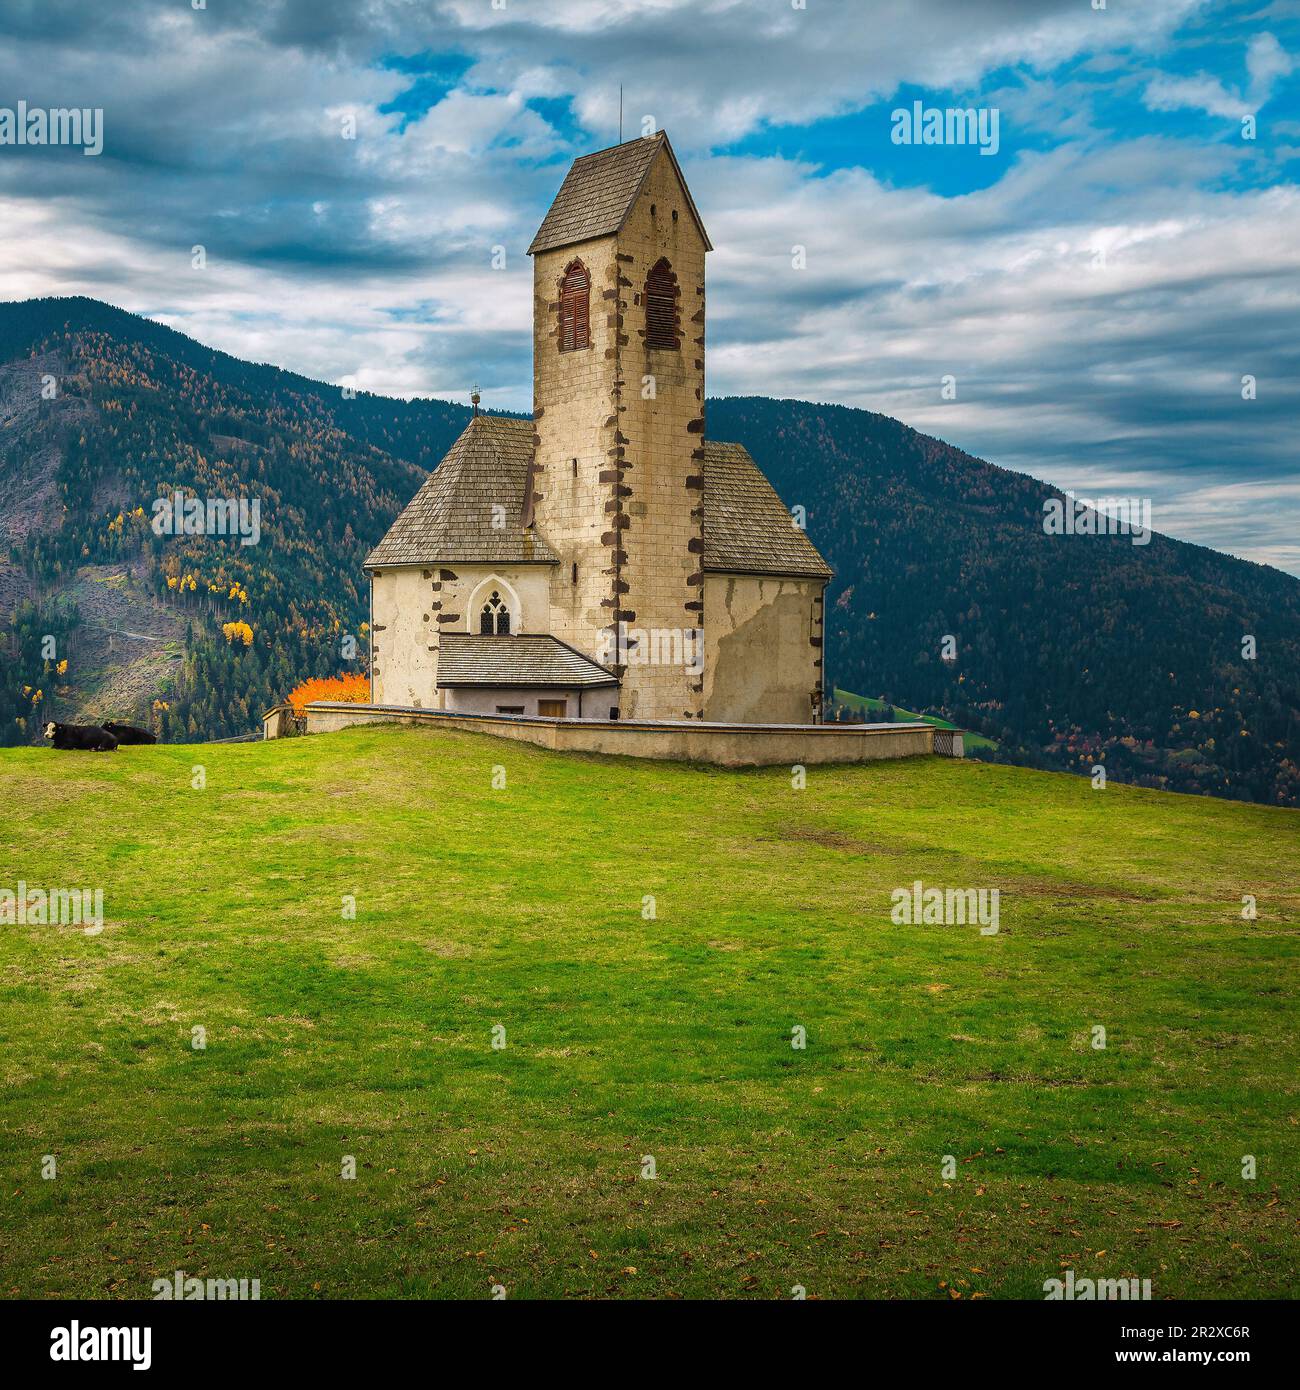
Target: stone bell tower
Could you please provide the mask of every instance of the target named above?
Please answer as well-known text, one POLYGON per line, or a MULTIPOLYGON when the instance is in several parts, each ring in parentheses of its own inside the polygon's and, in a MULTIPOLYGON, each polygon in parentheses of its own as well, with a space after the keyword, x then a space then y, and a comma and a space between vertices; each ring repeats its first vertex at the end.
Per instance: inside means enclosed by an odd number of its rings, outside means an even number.
POLYGON ((694 719, 703 715, 703 483, 705 310, 705 254, 712 249, 666 135, 658 132, 575 160, 528 251, 534 258, 534 466, 526 513, 560 558, 551 576, 551 633, 616 671, 621 678, 620 713, 624 719, 694 719))

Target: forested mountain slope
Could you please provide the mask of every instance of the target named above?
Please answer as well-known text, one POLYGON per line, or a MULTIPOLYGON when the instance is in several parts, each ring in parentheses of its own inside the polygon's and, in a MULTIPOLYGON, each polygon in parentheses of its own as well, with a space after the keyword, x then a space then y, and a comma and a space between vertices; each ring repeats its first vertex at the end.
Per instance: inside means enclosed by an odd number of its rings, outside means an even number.
POLYGON ((807 508, 809 532, 837 573, 827 601, 829 679, 842 688, 945 715, 1000 740, 1003 757, 1036 765, 1088 770, 1099 761, 1124 781, 1295 805, 1300 797, 1300 581, 1288 574, 1155 534, 1145 546, 1126 536, 1057 536, 1043 531, 1043 500, 1062 494, 1034 478, 995 467, 883 416, 857 409, 738 397, 708 403, 708 434, 746 443, 788 505, 807 508), (956 638, 956 660, 941 660, 943 638, 956 638), (1254 636, 1256 659, 1243 658, 1243 637, 1254 636))
MULTIPOLYGON (((0 306, 0 742, 33 741, 42 716, 71 717, 130 695, 138 706, 115 713, 154 720, 167 740, 242 734, 300 678, 361 668, 366 648, 363 558, 464 426, 468 408, 439 401, 404 401, 357 394, 209 349, 170 329, 89 299, 51 299, 0 306), (237 537, 156 536, 149 525, 153 500, 175 493, 260 501, 260 543, 244 547, 237 537), (114 663, 139 668, 124 681, 114 663)), ((1126 537, 1050 536, 1043 531, 1043 501, 1056 491, 867 411, 762 398, 709 401, 707 435, 747 445, 789 506, 805 508, 810 535, 838 573, 828 593, 827 683, 948 717, 998 739, 1002 758, 1084 772, 1100 761, 1119 780, 1295 805, 1300 798, 1300 581, 1280 572, 1157 535, 1144 547, 1126 537), (952 636, 957 659, 942 660, 942 642, 952 636), (1243 637, 1255 638, 1256 659, 1243 658, 1243 637)))

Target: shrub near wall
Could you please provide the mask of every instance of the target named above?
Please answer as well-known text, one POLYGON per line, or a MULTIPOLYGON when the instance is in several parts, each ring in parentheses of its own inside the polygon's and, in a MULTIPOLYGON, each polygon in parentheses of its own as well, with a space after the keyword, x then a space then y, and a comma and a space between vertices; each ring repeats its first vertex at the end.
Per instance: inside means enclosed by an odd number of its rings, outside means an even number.
POLYGON ((368 703, 370 698, 369 677, 361 673, 349 673, 341 676, 331 677, 311 678, 298 685, 287 697, 297 719, 304 718, 306 704, 316 701, 330 701, 348 703, 368 703))

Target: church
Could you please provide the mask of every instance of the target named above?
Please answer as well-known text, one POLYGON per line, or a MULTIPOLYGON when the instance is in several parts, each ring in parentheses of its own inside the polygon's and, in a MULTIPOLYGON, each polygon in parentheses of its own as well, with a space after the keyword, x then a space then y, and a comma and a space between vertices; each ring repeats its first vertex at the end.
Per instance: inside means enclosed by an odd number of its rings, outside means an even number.
POLYGON ((529 248, 534 268, 534 409, 531 421, 477 412, 365 563, 371 586, 371 699, 374 704, 471 713, 576 719, 809 725, 821 721, 825 590, 832 572, 744 447, 705 438, 705 259, 712 246, 666 134, 660 132, 575 159, 529 248))

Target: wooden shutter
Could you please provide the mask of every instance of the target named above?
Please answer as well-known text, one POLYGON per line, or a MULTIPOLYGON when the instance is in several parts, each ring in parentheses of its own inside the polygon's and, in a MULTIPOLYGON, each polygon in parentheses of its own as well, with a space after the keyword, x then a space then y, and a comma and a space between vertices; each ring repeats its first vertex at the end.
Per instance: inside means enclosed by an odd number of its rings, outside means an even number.
POLYGON ((590 343, 589 328, 589 275, 581 262, 575 261, 566 270, 561 288, 559 350, 565 352, 588 347, 590 343))
POLYGON ((660 260, 648 274, 645 289, 646 329, 646 343, 648 347, 674 349, 678 348, 676 299, 677 295, 676 279, 667 260, 660 260))

